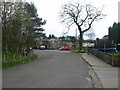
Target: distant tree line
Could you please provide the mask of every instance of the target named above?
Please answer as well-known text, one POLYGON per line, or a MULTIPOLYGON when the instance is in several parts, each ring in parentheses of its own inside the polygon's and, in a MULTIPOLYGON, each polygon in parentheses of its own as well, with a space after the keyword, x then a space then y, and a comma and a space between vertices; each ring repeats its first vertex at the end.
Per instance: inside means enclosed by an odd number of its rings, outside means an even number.
POLYGON ((59 39, 63 42, 70 42, 75 43, 76 42, 76 38, 73 36, 63 36, 57 37, 53 34, 49 34, 48 38, 46 35, 43 39, 59 39))
POLYGON ((33 46, 35 43, 36 38, 38 38, 42 35, 44 35, 43 33, 44 29, 41 26, 45 24, 47 22, 41 18, 38 17, 37 9, 36 8, 34 4, 35 3, 19 2, 1 2, 0 5, 0 15, 2 23, 2 50, 5 51, 11 51, 15 52, 19 49, 27 48, 33 46))
POLYGON ((51 39, 57 39, 57 37, 53 34, 48 34, 50 35, 46 38, 51 39))
POLYGON ((70 42, 75 43, 76 42, 76 38, 73 36, 68 36, 64 37, 66 36, 62 36, 58 38, 60 39, 64 42, 70 42))

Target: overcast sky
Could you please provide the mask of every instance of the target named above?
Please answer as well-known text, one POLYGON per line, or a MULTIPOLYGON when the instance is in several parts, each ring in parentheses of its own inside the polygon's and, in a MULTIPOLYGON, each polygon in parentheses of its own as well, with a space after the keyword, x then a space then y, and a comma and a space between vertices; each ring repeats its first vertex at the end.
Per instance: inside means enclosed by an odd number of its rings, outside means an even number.
MULTIPOLYGON (((103 19, 98 22, 94 22, 94 24, 92 26, 95 32, 96 38, 99 37, 97 38, 102 38, 103 36, 108 34, 108 29, 114 22, 118 22, 118 1, 120 0, 25 0, 28 2, 34 2, 35 5, 38 11, 39 17, 41 17, 46 20, 47 20, 47 22, 45 26, 42 27, 45 29, 45 34, 46 32, 47 36, 50 34, 54 34, 56 36, 62 36, 62 33, 68 29, 60 22, 59 13, 62 5, 70 1, 71 2, 89 2, 96 6, 96 7, 100 7, 104 6, 104 8, 103 13, 108 15, 103 19)), ((75 30, 70 30, 68 34, 69 35, 75 36, 75 30)))

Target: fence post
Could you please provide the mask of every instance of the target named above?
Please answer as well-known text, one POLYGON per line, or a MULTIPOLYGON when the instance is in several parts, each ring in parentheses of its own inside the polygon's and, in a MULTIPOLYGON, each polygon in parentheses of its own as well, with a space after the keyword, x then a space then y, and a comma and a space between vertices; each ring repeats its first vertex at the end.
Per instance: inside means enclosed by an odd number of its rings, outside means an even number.
POLYGON ((22 57, 20 53, 20 61, 22 57))
POLYGON ((30 56, 32 56, 32 50, 30 53, 30 56))
POLYGON ((120 66, 119 59, 120 61, 119 57, 118 55, 117 64, 118 68, 120 66))
POLYGON ((26 55, 24 57, 26 60, 26 55))
POLYGON ((115 55, 111 55, 112 57, 112 67, 114 64, 114 60, 113 56, 115 55))
POLYGON ((3 61, 6 62, 6 55, 4 53, 4 57, 3 61))
POLYGON ((16 59, 16 54, 14 54, 14 62, 16 59))
POLYGON ((108 56, 109 58, 108 53, 106 58, 107 60, 106 61, 108 65, 108 56))

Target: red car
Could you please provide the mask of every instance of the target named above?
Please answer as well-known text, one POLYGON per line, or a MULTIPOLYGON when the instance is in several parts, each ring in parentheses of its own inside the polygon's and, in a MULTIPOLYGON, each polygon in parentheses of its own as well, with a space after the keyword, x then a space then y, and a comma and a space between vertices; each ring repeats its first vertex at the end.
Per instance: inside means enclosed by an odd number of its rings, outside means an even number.
POLYGON ((71 48, 71 46, 64 46, 58 49, 62 50, 70 50, 71 48))

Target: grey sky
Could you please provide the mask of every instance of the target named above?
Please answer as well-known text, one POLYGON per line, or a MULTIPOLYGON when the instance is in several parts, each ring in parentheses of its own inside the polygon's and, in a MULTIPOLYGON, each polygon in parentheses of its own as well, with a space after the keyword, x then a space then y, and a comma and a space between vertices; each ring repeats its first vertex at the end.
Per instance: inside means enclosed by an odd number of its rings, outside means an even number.
MULTIPOLYGON (((30 1, 34 2, 35 6, 36 6, 38 11, 39 17, 41 17, 46 20, 47 20, 47 22, 45 26, 43 28, 45 29, 45 33, 48 35, 50 34, 54 34, 56 36, 61 36, 63 32, 63 31, 67 31, 67 27, 66 29, 65 25, 61 24, 59 16, 59 13, 62 5, 70 1, 71 2, 87 2, 85 3, 89 2, 96 6, 96 7, 100 7, 104 6, 103 14, 104 13, 108 15, 104 18, 105 19, 98 21, 100 22, 94 22, 93 26, 92 26, 95 32, 96 36, 97 37, 102 38, 103 36, 108 34, 108 29, 114 22, 118 22, 118 1, 120 0, 27 0, 25 1, 32 2, 30 1)), ((75 30, 70 30, 68 34, 69 35, 70 35, 74 36, 75 34, 75 30)))

